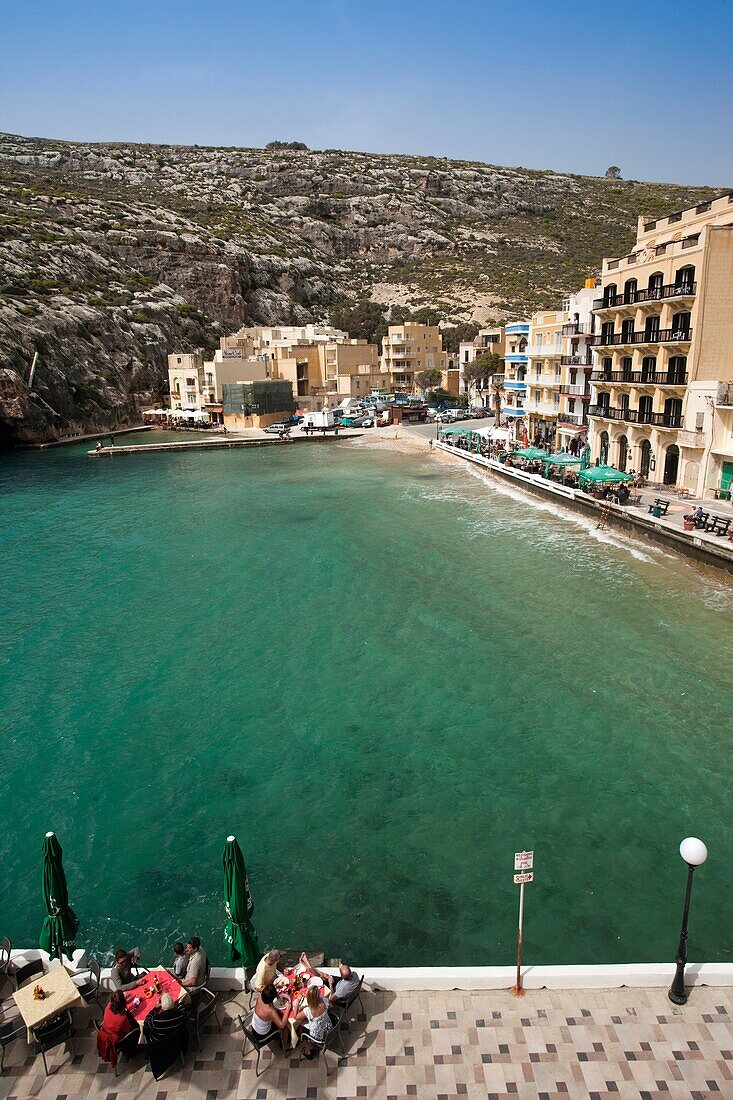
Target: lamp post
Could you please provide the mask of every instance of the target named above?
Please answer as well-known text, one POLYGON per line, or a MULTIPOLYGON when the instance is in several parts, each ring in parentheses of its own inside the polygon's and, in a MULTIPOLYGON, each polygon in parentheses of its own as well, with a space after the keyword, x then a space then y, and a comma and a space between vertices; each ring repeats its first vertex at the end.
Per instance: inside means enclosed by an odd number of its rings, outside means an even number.
POLYGON ((687 959, 687 949, 686 945, 689 913, 693 874, 696 867, 700 866, 706 861, 708 854, 707 846, 699 839, 689 836, 680 843, 680 854, 688 867, 688 873, 681 932, 676 961, 676 971, 674 979, 668 993, 669 998, 674 1004, 682 1005, 686 1003, 688 996, 685 986, 684 976, 687 959))

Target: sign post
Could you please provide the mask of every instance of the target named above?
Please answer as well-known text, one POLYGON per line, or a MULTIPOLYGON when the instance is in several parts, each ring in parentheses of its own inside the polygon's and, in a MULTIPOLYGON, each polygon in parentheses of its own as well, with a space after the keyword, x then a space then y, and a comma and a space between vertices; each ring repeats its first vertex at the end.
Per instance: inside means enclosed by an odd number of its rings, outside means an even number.
POLYGON ((517 996, 523 996, 523 991, 521 981, 521 968, 523 937, 524 885, 533 881, 533 851, 523 851, 515 853, 514 864, 515 873, 513 879, 514 883, 520 885, 518 926, 517 947, 517 963, 516 984, 512 991, 517 996))

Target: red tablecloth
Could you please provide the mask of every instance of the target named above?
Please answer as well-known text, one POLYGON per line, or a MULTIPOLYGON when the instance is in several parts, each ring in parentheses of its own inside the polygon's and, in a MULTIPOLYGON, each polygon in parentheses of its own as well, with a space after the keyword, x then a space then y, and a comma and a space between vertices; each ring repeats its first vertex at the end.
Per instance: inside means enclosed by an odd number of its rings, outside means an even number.
POLYGON ((169 993, 176 1003, 185 995, 185 990, 173 976, 163 968, 152 970, 146 977, 145 984, 134 989, 126 992, 125 996, 128 1010, 140 1025, 153 1010, 158 1007, 163 993, 169 993), (156 975, 162 994, 154 993, 150 996, 146 995, 153 986, 153 979, 156 975), (136 999, 139 999, 139 1004, 135 1004, 136 999))
MULTIPOLYGON (((283 976, 288 982, 287 989, 279 989, 279 992, 285 992, 290 997, 294 1010, 305 996, 310 979, 315 976, 313 970, 307 969, 303 970, 299 975, 302 983, 300 989, 296 991, 293 989, 296 977, 295 968, 288 968, 283 971, 283 976)), ((322 984, 319 991, 322 997, 331 995, 328 986, 322 984)))

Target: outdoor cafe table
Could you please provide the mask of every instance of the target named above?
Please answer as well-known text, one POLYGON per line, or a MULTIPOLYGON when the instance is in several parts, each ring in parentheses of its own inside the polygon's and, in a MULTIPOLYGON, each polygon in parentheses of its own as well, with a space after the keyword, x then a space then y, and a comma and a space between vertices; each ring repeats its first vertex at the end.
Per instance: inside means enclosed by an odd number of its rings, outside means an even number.
POLYGON ((28 1031, 28 1043, 34 1042, 31 1031, 68 1009, 83 1006, 85 1002, 65 966, 59 966, 31 981, 12 995, 28 1031), (33 992, 36 986, 40 986, 46 996, 39 1000, 34 999, 33 992))
MULTIPOLYGON (((276 979, 279 994, 286 994, 290 997, 293 1010, 298 1011, 306 995, 309 981, 316 975, 314 971, 299 964, 296 968, 284 968, 282 979, 276 979), (300 977, 303 983, 298 991, 294 991, 294 985, 296 977, 300 977), (285 987, 283 979, 288 983, 285 987)), ((300 1038, 297 1032, 295 1023, 290 1018, 289 1022, 291 1037, 291 1044, 294 1049, 300 1038)), ((321 996, 327 999, 330 997, 330 988, 322 983, 319 991, 321 996)), ((281 1003, 276 1002, 276 1007, 282 1010, 281 1003)))
POLYGON ((170 994, 174 1001, 179 1003, 188 999, 187 990, 164 968, 157 968, 149 971, 145 978, 145 983, 131 990, 126 991, 125 996, 127 1008, 142 1030, 146 1017, 160 1005, 162 994, 166 993, 170 994), (154 992, 150 997, 146 995, 147 991, 153 987, 153 980, 157 975, 161 993, 154 992))

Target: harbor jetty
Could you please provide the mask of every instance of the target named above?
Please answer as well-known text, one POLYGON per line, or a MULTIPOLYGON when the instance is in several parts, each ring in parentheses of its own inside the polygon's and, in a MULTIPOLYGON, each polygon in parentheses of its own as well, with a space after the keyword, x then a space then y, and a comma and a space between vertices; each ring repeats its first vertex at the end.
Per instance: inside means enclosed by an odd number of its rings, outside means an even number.
POLYGON ((314 434, 285 437, 250 438, 223 436, 211 438, 121 446, 107 446, 87 451, 88 456, 94 458, 109 457, 119 455, 143 454, 174 451, 224 449, 250 447, 302 445, 308 443, 335 442, 359 438, 363 432, 345 430, 336 435, 334 433, 318 435, 314 434))

